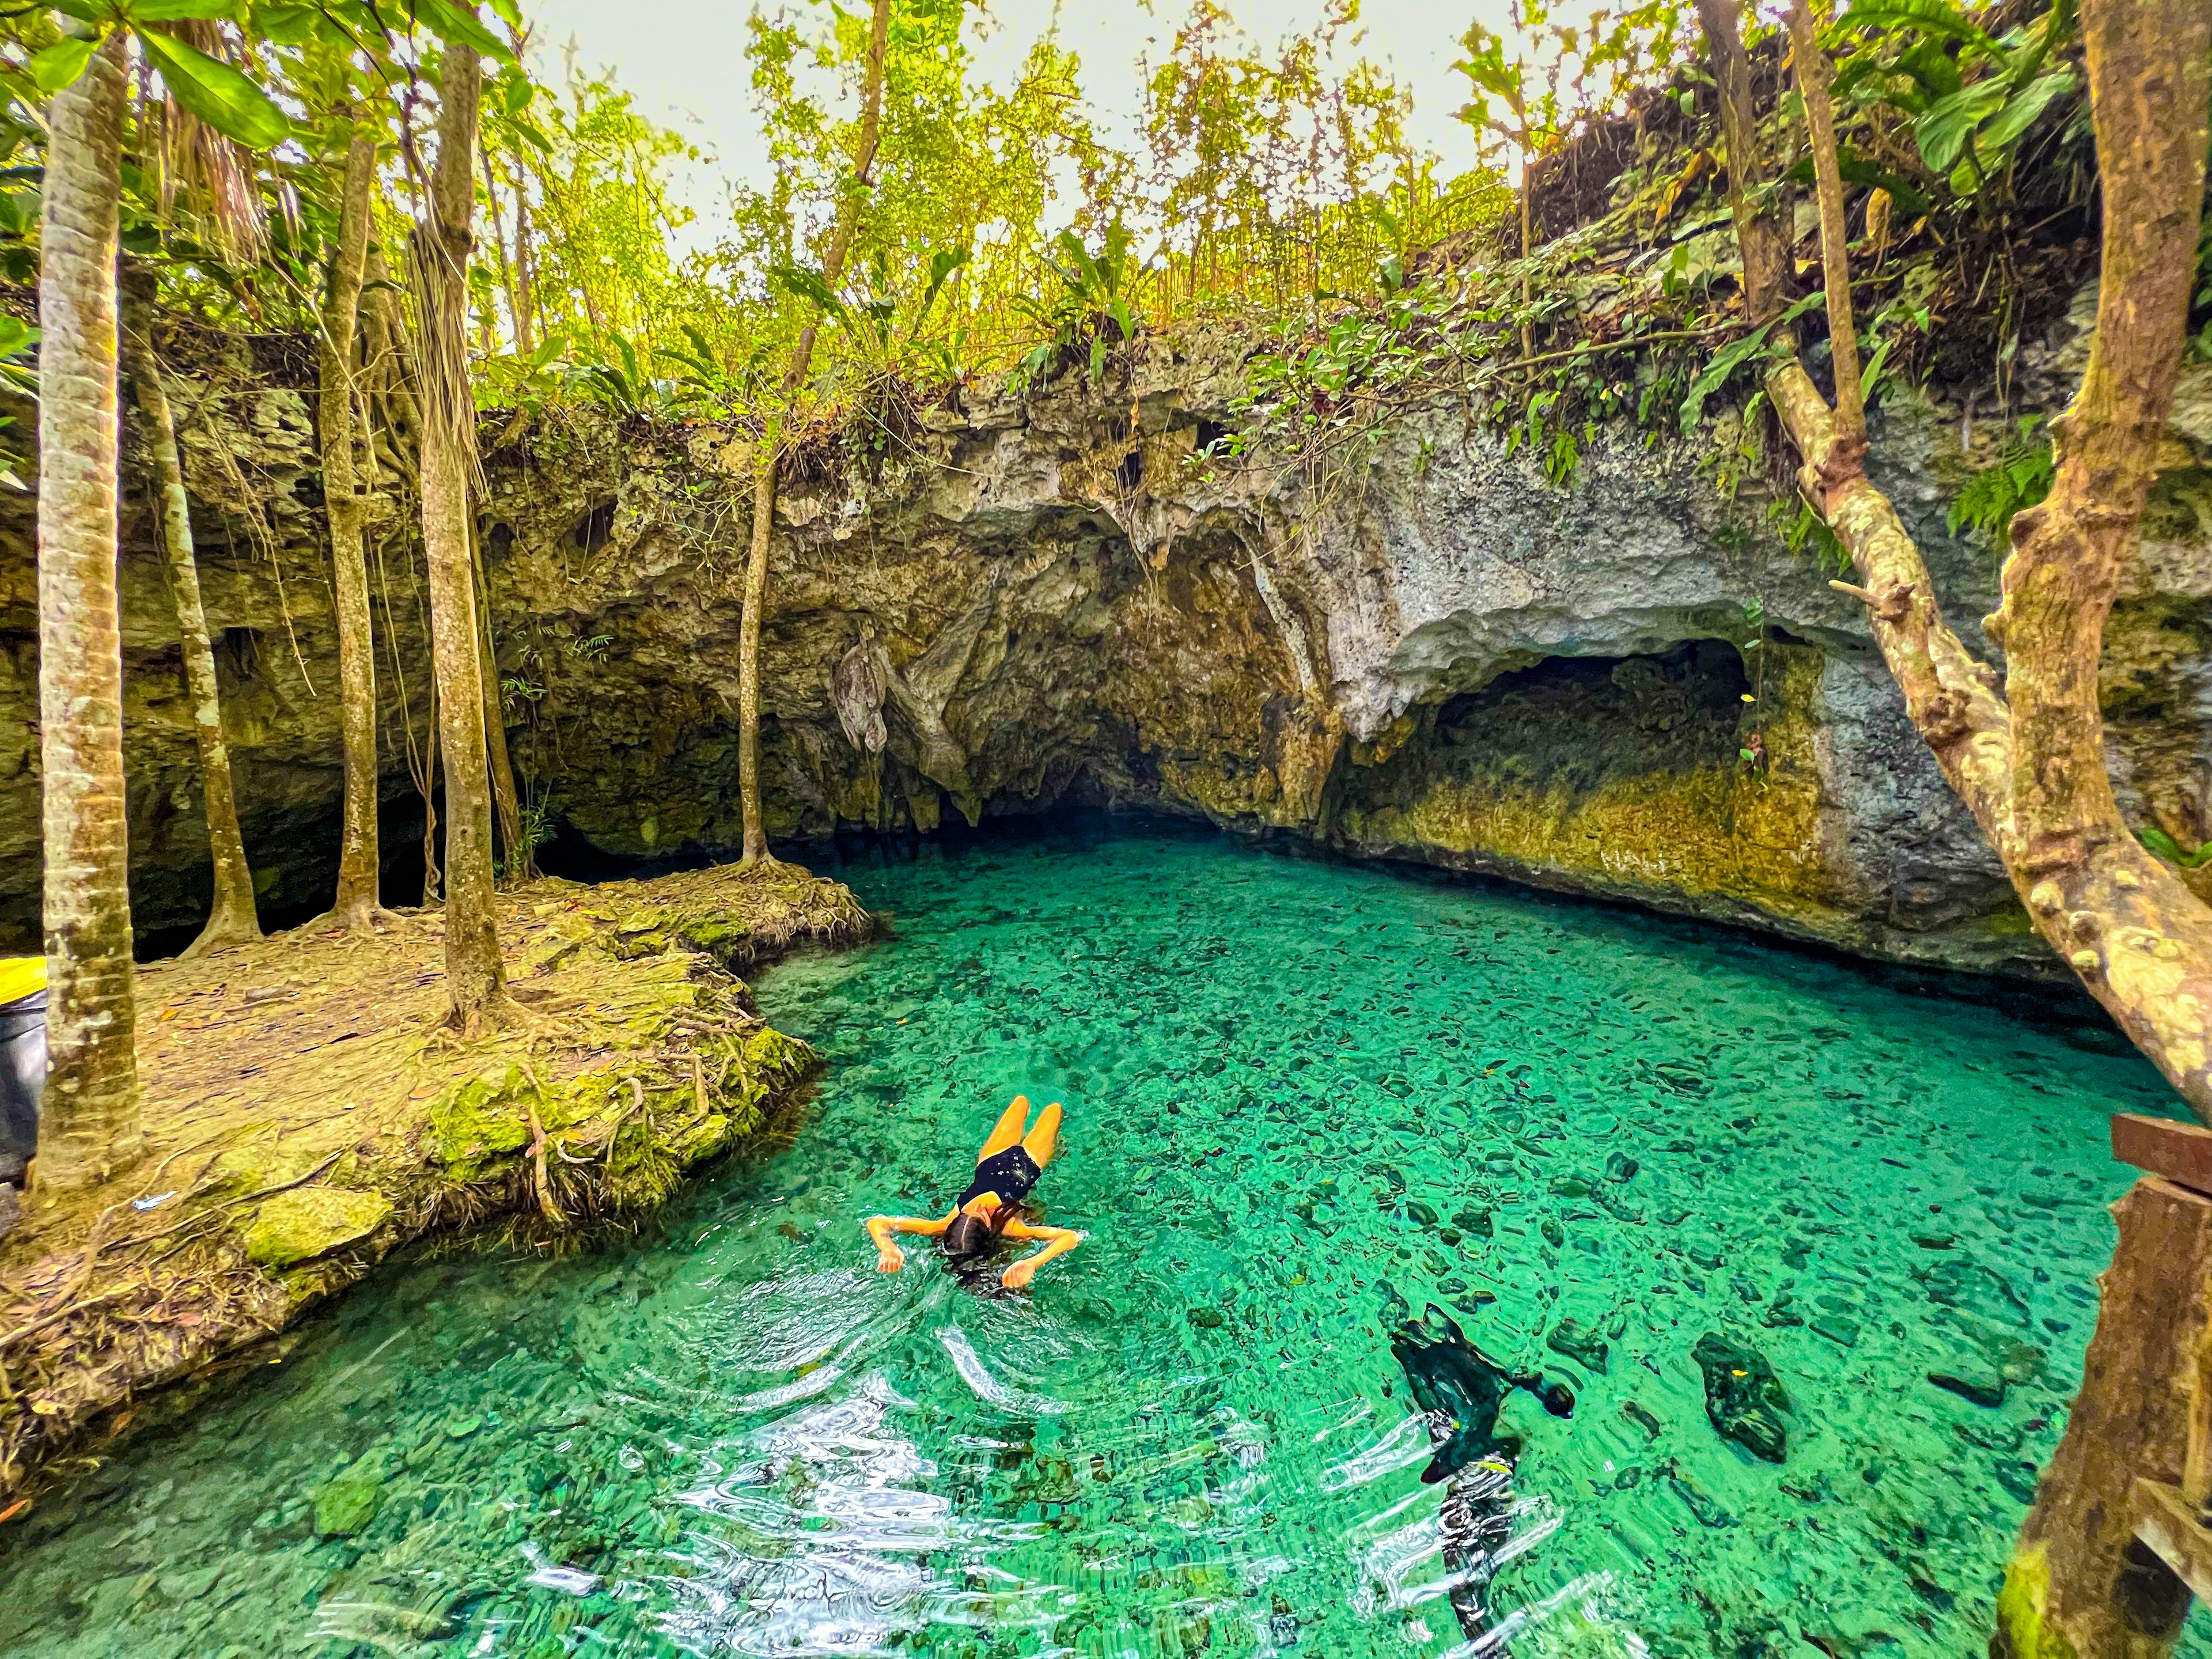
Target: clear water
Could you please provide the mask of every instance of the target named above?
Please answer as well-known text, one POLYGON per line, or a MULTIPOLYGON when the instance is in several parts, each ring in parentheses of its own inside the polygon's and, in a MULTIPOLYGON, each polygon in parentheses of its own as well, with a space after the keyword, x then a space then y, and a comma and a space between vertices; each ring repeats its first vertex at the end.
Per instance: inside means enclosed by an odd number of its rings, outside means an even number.
POLYGON ((880 946, 779 969, 758 988, 771 1017, 821 1046, 830 1069, 794 1146, 702 1182, 650 1240, 583 1256, 422 1262, 389 1270, 179 1426, 146 1433, 76 1488, 0 1530, 0 1651, 37 1656, 750 1654, 1437 1656, 1461 1644, 1440 1586, 1421 1437, 1383 1337, 1391 1300, 1458 1302, 1480 1341, 1573 1381, 1580 1409, 1558 1421, 1516 1400, 1523 1552, 1499 1580, 1499 1601, 1534 1610, 1516 1653, 1952 1656, 1980 1650, 2004 1556, 2076 1380, 2124 1173, 2104 1153, 2107 1112, 2166 1109, 2164 1089, 2140 1061, 1977 1000, 1909 996, 1845 965, 1688 926, 1519 893, 1273 857, 1209 836, 1089 828, 844 872, 898 927, 880 946), (874 1210, 941 1210, 996 1110, 1016 1090, 1069 1106, 1064 1146, 1038 1196, 1091 1241, 1019 1300, 963 1291, 925 1249, 896 1278, 874 1273, 860 1222, 874 1210), (1705 1330, 1735 1334, 1765 1354, 1791 1395, 1787 1462, 1756 1462, 1710 1425, 1691 1349, 1705 1330), (1986 1408, 1924 1382, 1932 1366, 2034 1361, 2041 1371, 1986 1408), (1609 1336, 1602 1374, 1543 1346, 1566 1317, 1609 1336), (371 1509, 356 1534, 318 1540, 317 1492, 371 1509))

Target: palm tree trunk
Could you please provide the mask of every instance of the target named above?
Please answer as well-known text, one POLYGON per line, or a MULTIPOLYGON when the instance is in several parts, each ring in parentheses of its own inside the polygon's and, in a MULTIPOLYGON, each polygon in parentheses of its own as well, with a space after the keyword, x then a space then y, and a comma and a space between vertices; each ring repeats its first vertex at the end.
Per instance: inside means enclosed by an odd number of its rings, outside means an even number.
MULTIPOLYGON (((761 616, 764 603, 782 419, 805 383, 817 338, 818 318, 804 326, 783 379, 778 406, 765 422, 756 459, 753 514, 740 628, 738 694, 740 793, 744 834, 741 863, 750 865, 769 859, 759 788, 758 751, 760 710, 758 657, 761 616)), ((857 230, 861 198, 870 186, 879 143, 882 97, 890 0, 874 0, 868 52, 864 71, 860 141, 854 170, 858 187, 841 201, 823 271, 823 283, 835 290, 857 230)))
POLYGON ((52 98, 42 213, 39 607, 44 845, 44 933, 48 966, 48 1079, 43 1103, 38 1181, 59 1188, 95 1185, 140 1151, 140 1106, 122 734, 123 684, 117 578, 118 416, 116 268, 128 37, 112 29, 78 80, 52 98))
POLYGON ((131 267, 121 277, 124 314, 118 350, 145 425, 161 496, 161 539, 182 644, 184 678, 191 704, 213 866, 213 899, 209 921, 184 956, 187 959, 260 938, 252 878, 237 816, 233 775, 222 726, 219 689, 197 570, 194 542, 173 414, 151 339, 156 286, 151 271, 131 267))
POLYGON ((380 870, 376 678, 365 542, 369 502, 360 469, 355 366, 374 180, 376 137, 368 123, 355 124, 349 145, 337 239, 323 308, 319 352, 319 418, 337 621, 345 783, 343 838, 336 899, 320 925, 351 928, 373 926, 387 918, 379 903, 380 870))
POLYGON ((472 239, 474 150, 481 86, 481 64, 472 49, 449 44, 444 63, 436 157, 425 221, 416 228, 411 242, 418 306, 422 394, 422 514, 433 627, 434 667, 440 694, 439 730, 446 770, 445 955, 453 1024, 466 1036, 511 1015, 497 936, 484 702, 473 578, 470 495, 476 472, 474 414, 466 371, 467 264, 472 239))

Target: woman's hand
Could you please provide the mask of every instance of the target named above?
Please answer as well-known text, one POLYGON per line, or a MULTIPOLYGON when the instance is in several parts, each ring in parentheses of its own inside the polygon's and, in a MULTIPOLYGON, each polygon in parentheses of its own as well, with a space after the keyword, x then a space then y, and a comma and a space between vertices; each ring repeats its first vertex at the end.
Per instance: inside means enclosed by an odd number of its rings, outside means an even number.
POLYGON ((896 1245, 886 1241, 880 1245, 877 1266, 878 1271, 886 1273, 898 1273, 905 1263, 905 1254, 896 1245))
POLYGON ((1028 1258, 1012 1263, 1001 1273, 1001 1283, 1007 1290, 1020 1290, 1029 1287, 1036 1272, 1037 1258, 1028 1258))

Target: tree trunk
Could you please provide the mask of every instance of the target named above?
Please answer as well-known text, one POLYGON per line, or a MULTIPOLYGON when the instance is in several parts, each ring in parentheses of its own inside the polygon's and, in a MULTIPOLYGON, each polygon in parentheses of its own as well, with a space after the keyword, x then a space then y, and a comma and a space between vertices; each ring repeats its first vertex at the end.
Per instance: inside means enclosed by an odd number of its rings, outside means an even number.
POLYGON ((1747 58, 1741 40, 1741 0, 1697 0, 1697 9, 1719 97, 1723 140, 1727 151, 1727 192, 1743 265, 1747 315, 1753 323, 1763 323, 1781 313, 1789 289, 1790 258, 1786 240, 1770 212, 1755 206, 1752 193, 1765 181, 1747 58))
POLYGON ((1833 69, 1817 40, 1808 0, 1793 0, 1788 15, 1795 74, 1805 113, 1820 211, 1826 311, 1829 318, 1837 437, 1840 446, 1864 446, 1865 423, 1849 265, 1845 201, 1840 173, 1830 89, 1833 69))
POLYGON ((492 633, 488 574, 483 568, 480 540, 471 533, 471 550, 480 623, 478 641, 482 685, 486 711, 486 737, 494 799, 507 879, 510 884, 537 878, 532 848, 525 842, 522 815, 507 739, 501 690, 492 633))
POLYGON ((503 220, 500 206, 498 184, 488 149, 480 157, 486 200, 501 286, 506 298, 519 353, 524 350, 520 343, 523 332, 522 313, 517 283, 515 263, 510 258, 503 220))
MULTIPOLYGON (((819 319, 805 325, 783 379, 778 406, 765 422, 756 459, 753 514, 740 628, 738 697, 740 793, 744 829, 743 864, 750 865, 769 858, 760 794, 758 758, 760 709, 758 655, 761 616, 764 604, 783 415, 793 405, 810 369, 819 319)), ((861 130, 854 172, 857 186, 840 202, 823 271, 824 282, 833 291, 839 282, 858 227, 861 198, 870 187, 879 142, 882 97, 890 0, 874 0, 863 82, 861 130)))
POLYGON ((514 299, 518 351, 526 357, 535 351, 535 260, 530 227, 526 174, 518 170, 515 184, 516 208, 515 245, 516 295, 514 299))
POLYGON ((407 325, 389 284, 389 271, 381 248, 372 243, 365 258, 366 278, 375 288, 362 297, 362 337, 369 361, 364 378, 375 390, 385 411, 386 428, 398 439, 395 453, 419 455, 422 441, 422 416, 413 390, 416 379, 408 345, 407 325))
POLYGON ((1990 1651, 1993 1659, 2154 1659, 2171 1651, 2190 1605, 2189 1589, 2134 1539, 2134 1483, 2139 1476, 2177 1485, 2184 1480, 2200 1366, 2212 1336, 2206 1290, 2212 1270, 2212 1200, 2163 1179, 2144 1178, 2114 1208, 2119 1231, 2112 1266, 2103 1277, 2100 1318, 2084 1362, 2082 1386, 2008 1568, 1990 1651))
POLYGON ((337 241, 329 275, 319 344, 319 407, 324 488, 331 538, 338 653, 344 766, 344 814, 337 895, 332 908, 317 925, 351 928, 373 926, 388 918, 379 903, 380 872, 376 679, 365 540, 369 500, 360 470, 356 364, 376 161, 376 137, 366 121, 355 125, 349 144, 337 241))
POLYGON ((50 100, 42 216, 40 483, 38 505, 45 949, 48 962, 47 1074, 36 1176, 42 1185, 73 1188, 97 1184, 141 1150, 132 933, 128 891, 128 838, 122 744, 123 684, 118 585, 118 405, 116 270, 128 39, 112 28, 78 80, 50 100))
POLYGON ((2054 431, 2059 467, 2050 498, 2015 518, 2002 608, 1984 626, 2008 653, 2004 687, 1945 624, 1925 563, 1888 501, 1866 480, 1854 447, 1799 363, 1771 373, 1768 390, 1806 465, 1800 482, 1860 571, 1875 638, 1905 696, 1909 715, 2001 858, 2036 928, 2202 1118, 2212 1122, 2212 910, 2138 843, 2118 810, 2106 767, 2097 685, 2103 630, 2149 489, 2179 373, 2203 200, 2212 57, 2212 9, 2197 0, 2085 0, 2081 13, 2105 204, 2098 326, 2081 390, 2054 431))
POLYGON ((467 375, 467 264, 472 241, 474 146, 481 87, 481 64, 471 48, 448 44, 444 61, 436 157, 425 221, 415 229, 412 243, 419 317, 422 396, 422 512, 433 628, 434 667, 440 698, 439 730, 446 773, 445 954, 453 1024, 465 1036, 510 1016, 496 927, 484 702, 473 577, 471 491, 476 473, 474 415, 467 375))
POLYGON ((118 340, 121 365, 130 380, 143 421, 161 495, 160 533, 181 641, 184 678, 192 709, 213 867, 213 898, 209 921, 183 956, 187 959, 260 938, 252 878, 237 817, 233 776, 222 720, 220 693, 197 571, 193 537, 173 414, 151 339, 156 289, 152 272, 133 267, 122 274, 123 325, 118 340))

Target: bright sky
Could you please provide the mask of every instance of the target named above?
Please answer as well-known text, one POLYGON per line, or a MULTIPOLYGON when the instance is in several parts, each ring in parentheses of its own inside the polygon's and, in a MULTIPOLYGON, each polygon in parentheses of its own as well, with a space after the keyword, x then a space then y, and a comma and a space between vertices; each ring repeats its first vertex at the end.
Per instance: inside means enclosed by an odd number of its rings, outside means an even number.
MULTIPOLYGON (((718 168, 677 181, 678 197, 709 220, 721 198, 714 177, 738 177, 765 184, 766 159, 755 131, 745 58, 750 5, 738 0, 523 0, 539 48, 541 73, 560 75, 560 54, 573 43, 583 69, 611 68, 618 82, 638 96, 640 109, 720 158, 718 168)), ((1078 52, 1094 120, 1105 136, 1127 141, 1139 104, 1139 58, 1164 56, 1187 9, 1187 0, 1082 0, 1063 6, 1052 0, 991 0, 988 21, 975 24, 975 58, 981 76, 996 84, 1010 83, 1032 43, 1057 22, 1062 44, 1078 52)), ((1474 164, 1473 135, 1450 115, 1466 100, 1467 82, 1450 70, 1461 33, 1477 14, 1493 27, 1503 23, 1504 0, 1463 0, 1440 7, 1431 0, 1364 0, 1357 52, 1387 68, 1414 96, 1411 136, 1443 156, 1448 178, 1474 164)), ((1272 49, 1285 33, 1311 31, 1323 11, 1323 0, 1226 0, 1226 8, 1261 45, 1272 49)), ((698 227, 711 241, 714 226, 698 227)))

